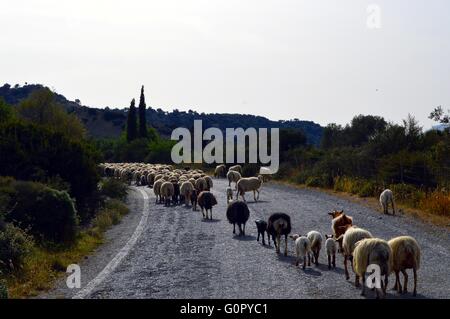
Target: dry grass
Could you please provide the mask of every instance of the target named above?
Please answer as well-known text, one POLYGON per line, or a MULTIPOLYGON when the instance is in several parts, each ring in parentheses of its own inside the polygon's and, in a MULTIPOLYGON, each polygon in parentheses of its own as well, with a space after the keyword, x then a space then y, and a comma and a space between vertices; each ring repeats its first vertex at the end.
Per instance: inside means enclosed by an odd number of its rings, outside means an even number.
POLYGON ((79 233, 76 243, 70 247, 54 249, 48 249, 41 247, 35 247, 32 252, 26 259, 25 264, 21 272, 10 276, 6 278, 9 294, 9 298, 24 298, 36 296, 41 292, 46 291, 52 288, 56 279, 65 274, 68 265, 77 263, 85 257, 92 253, 97 247, 103 243, 103 235, 105 231, 113 225, 118 224, 124 215, 128 213, 128 209, 122 202, 115 200, 110 200, 94 219, 92 227, 79 233))

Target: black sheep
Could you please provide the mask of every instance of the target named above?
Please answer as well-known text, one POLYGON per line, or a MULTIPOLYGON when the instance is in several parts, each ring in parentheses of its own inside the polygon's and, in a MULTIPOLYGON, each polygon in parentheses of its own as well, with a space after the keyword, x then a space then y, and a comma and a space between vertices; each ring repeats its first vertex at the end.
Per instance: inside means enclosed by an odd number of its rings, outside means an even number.
POLYGON ((201 209, 203 217, 208 220, 208 209, 210 212, 210 218, 212 221, 212 207, 216 205, 217 205, 217 201, 215 197, 211 192, 207 191, 202 191, 198 196, 198 203, 201 209), (206 210, 206 217, 204 211, 204 210, 206 210))
POLYGON ((263 220, 257 219, 259 220, 255 220, 256 225, 258 233, 257 240, 259 243, 260 234, 262 238, 262 243, 265 247, 265 234, 267 231, 268 245, 270 246, 270 236, 267 230, 267 222, 263 220))
POLYGON ((284 213, 274 213, 269 217, 268 222, 267 231, 272 237, 274 241, 277 253, 280 253, 281 234, 285 236, 285 251, 284 255, 287 256, 287 237, 291 230, 291 221, 290 216, 284 213))
POLYGON ((190 199, 191 201, 191 205, 193 209, 193 211, 196 211, 197 209, 197 191, 194 189, 191 195, 190 199))
POLYGON ((175 205, 179 204, 180 192, 180 185, 177 183, 173 183, 174 189, 174 195, 172 197, 173 204, 175 205))
POLYGON ((242 201, 234 201, 229 204, 227 208, 226 215, 228 220, 233 226, 233 234, 235 234, 235 225, 238 224, 239 230, 239 236, 245 236, 245 224, 249 218, 250 212, 248 207, 246 203, 242 201))

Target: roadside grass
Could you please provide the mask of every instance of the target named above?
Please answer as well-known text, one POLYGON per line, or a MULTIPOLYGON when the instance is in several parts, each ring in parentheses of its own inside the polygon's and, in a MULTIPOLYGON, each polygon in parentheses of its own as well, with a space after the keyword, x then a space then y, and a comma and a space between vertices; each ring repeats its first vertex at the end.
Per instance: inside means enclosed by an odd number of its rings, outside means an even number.
POLYGON ((8 288, 9 298, 24 298, 33 297, 52 288, 56 279, 65 274, 68 265, 78 263, 89 255, 99 246, 104 242, 104 234, 111 226, 119 223, 123 216, 124 216, 130 211, 121 201, 114 199, 110 199, 105 203, 105 207, 100 210, 89 228, 82 230, 78 233, 76 243, 68 247, 56 247, 50 248, 36 245, 28 257, 27 255, 23 268, 14 272, 5 278, 8 288))
MULTIPOLYGON (((437 190, 427 193, 418 189, 414 189, 409 192, 403 192, 399 189, 393 188, 394 194, 396 201, 396 206, 397 214, 403 214, 411 216, 424 222, 450 229, 450 194, 437 190)), ((314 189, 358 203, 371 208, 382 214, 382 210, 379 203, 378 196, 382 191, 371 182, 366 182, 359 180, 355 182, 348 179, 342 182, 340 186, 336 187, 336 184, 331 188, 316 186, 311 186, 304 184, 300 184, 291 179, 274 179, 273 182, 278 184, 287 185, 298 188, 303 189, 307 188, 314 189)))

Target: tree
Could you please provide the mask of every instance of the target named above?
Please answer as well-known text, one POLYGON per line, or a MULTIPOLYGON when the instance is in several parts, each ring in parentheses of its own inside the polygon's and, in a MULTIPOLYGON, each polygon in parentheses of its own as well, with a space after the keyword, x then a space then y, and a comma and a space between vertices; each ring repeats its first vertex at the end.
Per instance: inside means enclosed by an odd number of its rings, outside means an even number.
POLYGON ((136 116, 135 99, 132 99, 129 110, 128 114, 127 123, 127 140, 128 142, 132 141, 137 138, 137 120, 136 116))
POLYGON ((450 123, 450 110, 447 110, 447 114, 444 114, 444 112, 442 106, 438 106, 430 113, 429 118, 435 121, 439 122, 443 124, 447 124, 450 123))
POLYGON ((139 137, 144 138, 148 137, 147 136, 147 132, 146 113, 146 106, 144 92, 144 86, 141 87, 141 92, 139 104, 139 137))
POLYGON ((56 102, 54 93, 47 88, 43 88, 33 92, 29 97, 21 102, 17 108, 17 112, 20 118, 32 123, 49 128, 55 131, 66 135, 73 139, 80 140, 85 138, 86 134, 85 128, 79 119, 75 114, 67 114, 62 105, 56 102))

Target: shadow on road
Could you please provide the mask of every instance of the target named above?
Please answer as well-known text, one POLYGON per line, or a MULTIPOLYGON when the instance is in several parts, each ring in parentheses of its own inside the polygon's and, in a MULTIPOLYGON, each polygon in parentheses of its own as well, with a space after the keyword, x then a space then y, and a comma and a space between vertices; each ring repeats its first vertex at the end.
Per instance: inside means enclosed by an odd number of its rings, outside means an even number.
POLYGON ((255 241, 256 239, 256 237, 251 235, 240 236, 238 235, 233 235, 233 239, 241 241, 255 241))
POLYGON ((220 220, 222 219, 218 219, 212 218, 214 219, 208 219, 202 218, 202 220, 200 221, 207 223, 214 223, 222 221, 220 220))

